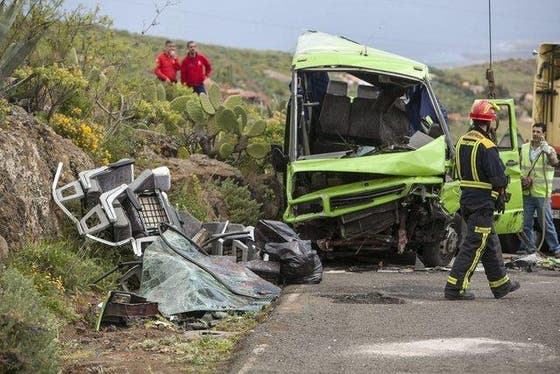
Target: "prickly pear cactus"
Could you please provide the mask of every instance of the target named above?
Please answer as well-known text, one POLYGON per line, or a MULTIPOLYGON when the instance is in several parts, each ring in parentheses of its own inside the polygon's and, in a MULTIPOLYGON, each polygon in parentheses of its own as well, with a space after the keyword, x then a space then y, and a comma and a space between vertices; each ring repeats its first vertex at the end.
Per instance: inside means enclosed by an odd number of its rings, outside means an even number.
POLYGON ((206 117, 204 112, 201 106, 199 101, 195 98, 192 98, 186 102, 186 112, 188 116, 191 121, 197 124, 199 124, 205 121, 206 117))
POLYGON ((181 96, 177 97, 170 102, 171 109, 172 109, 180 113, 181 113, 187 109, 187 102, 188 102, 190 98, 188 96, 184 95, 185 96, 181 96))
POLYGON ((220 145, 219 146, 218 151, 218 155, 221 160, 225 160, 226 159, 232 155, 235 148, 233 144, 229 143, 224 143, 220 145))
POLYGON ((158 100, 157 85, 157 83, 151 83, 146 86, 145 87, 142 93, 143 98, 147 101, 152 103, 158 100))
POLYGON ((214 116, 209 119, 208 120, 206 124, 206 131, 209 137, 213 137, 217 135, 221 130, 217 123, 217 116, 214 116))
POLYGON ((246 126, 244 130, 243 135, 245 135, 249 137, 254 137, 262 135, 266 129, 266 122, 263 120, 259 120, 246 126))
POLYGON ((217 84, 213 84, 209 87, 208 92, 208 97, 210 101, 210 102, 215 109, 218 109, 220 106, 221 97, 220 90, 217 84))
POLYGON ((269 153, 270 149, 270 145, 265 143, 253 143, 248 145, 246 150, 247 154, 256 159, 261 159, 265 157, 269 153))
POLYGON ((269 145, 258 141, 254 138, 264 134, 267 123, 263 120, 250 120, 241 96, 237 95, 230 96, 221 104, 220 90, 217 84, 212 84, 208 89, 208 94, 202 94, 194 96, 180 96, 171 101, 171 108, 180 113, 185 120, 189 121, 193 124, 194 134, 200 139, 199 144, 205 154, 224 160, 235 154, 241 155, 243 153, 255 159, 263 159, 271 149, 269 145))
POLYGON ((210 100, 206 94, 203 93, 199 95, 200 103, 202 108, 207 114, 212 115, 216 114, 216 111, 210 100))
POLYGON ((229 96, 224 102, 223 105, 227 108, 232 109, 236 107, 237 106, 241 106, 242 104, 242 100, 241 96, 237 95, 231 95, 233 96, 229 96))
POLYGON ((229 109, 219 110, 216 116, 217 125, 218 125, 220 129, 226 132, 234 133, 239 126, 235 113, 229 109))
POLYGON ((224 160, 231 156, 235 150, 235 147, 238 142, 238 137, 234 134, 221 131, 216 138, 216 142, 218 150, 218 155, 221 160, 224 160))
POLYGON ((244 108, 238 105, 233 108, 233 110, 237 116, 239 125, 237 130, 239 134, 242 134, 244 130, 247 125, 247 121, 248 119, 247 114, 244 108))

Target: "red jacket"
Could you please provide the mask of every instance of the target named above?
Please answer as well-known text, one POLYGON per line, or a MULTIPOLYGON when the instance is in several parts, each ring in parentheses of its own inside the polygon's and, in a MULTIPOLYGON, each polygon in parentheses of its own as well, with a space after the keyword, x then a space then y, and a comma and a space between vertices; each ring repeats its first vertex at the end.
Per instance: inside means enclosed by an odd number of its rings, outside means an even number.
POLYGON ((155 75, 161 80, 165 81, 168 79, 176 83, 177 77, 177 72, 180 68, 179 62, 177 58, 170 57, 166 53, 162 52, 157 56, 156 61, 156 66, 154 70, 155 75))
POLYGON ((205 79, 210 76, 211 70, 211 65, 207 58, 201 53, 197 53, 194 57, 190 57, 187 53, 182 62, 180 67, 181 75, 181 83, 190 87, 194 87, 202 85, 205 79))

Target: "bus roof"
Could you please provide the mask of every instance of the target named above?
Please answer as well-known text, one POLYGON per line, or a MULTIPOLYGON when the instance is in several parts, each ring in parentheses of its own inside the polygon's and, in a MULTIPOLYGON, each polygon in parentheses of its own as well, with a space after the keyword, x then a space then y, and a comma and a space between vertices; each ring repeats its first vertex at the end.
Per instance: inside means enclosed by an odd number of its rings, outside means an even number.
POLYGON ((295 70, 310 68, 329 67, 346 67, 368 69, 402 75, 424 80, 429 78, 429 71, 426 65, 416 61, 363 45, 343 37, 315 31, 305 31, 298 39, 292 63, 295 70))

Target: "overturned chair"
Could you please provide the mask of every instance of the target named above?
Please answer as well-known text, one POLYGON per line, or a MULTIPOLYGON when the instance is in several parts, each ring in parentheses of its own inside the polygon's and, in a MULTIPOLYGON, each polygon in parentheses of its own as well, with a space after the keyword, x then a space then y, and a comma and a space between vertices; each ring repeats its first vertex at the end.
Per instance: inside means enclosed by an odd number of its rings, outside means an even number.
POLYGON ((166 193, 170 187, 170 176, 168 167, 161 167, 151 170, 145 170, 134 180, 133 160, 124 159, 104 167, 81 172, 78 179, 61 187, 57 187, 63 164, 59 163, 52 187, 53 200, 75 224, 79 233, 93 240, 115 247, 130 244, 135 255, 141 257, 143 249, 157 238, 159 223, 166 223, 181 229, 182 222, 178 213, 169 204, 166 193))

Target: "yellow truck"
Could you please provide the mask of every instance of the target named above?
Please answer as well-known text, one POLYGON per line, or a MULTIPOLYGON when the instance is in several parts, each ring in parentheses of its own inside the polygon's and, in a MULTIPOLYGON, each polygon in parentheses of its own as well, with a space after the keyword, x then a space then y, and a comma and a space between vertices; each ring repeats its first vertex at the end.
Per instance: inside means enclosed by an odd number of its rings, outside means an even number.
MULTIPOLYGON (((534 80, 533 95, 533 117, 534 123, 545 123, 547 127, 546 141, 555 148, 557 153, 560 153, 560 42, 558 43, 542 43, 534 53, 536 56, 536 72, 534 80)), ((557 229, 560 227, 560 173, 557 168, 552 184, 552 205, 553 215, 557 229)))

